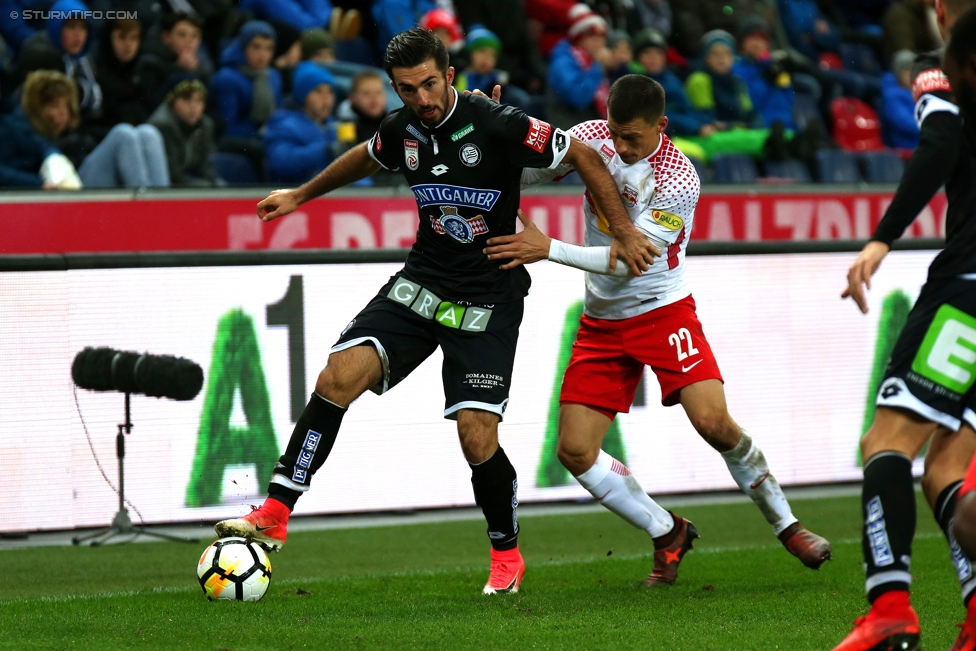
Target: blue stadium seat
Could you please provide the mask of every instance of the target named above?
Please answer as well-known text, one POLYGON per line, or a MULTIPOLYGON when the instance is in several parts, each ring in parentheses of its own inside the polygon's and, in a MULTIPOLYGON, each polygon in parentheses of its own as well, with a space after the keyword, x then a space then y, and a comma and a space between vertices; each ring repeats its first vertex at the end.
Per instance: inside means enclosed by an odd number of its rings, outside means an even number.
POLYGON ((766 161, 766 176, 772 178, 779 178, 788 179, 798 183, 807 183, 812 182, 808 168, 802 161, 796 160, 789 160, 785 161, 766 161))
POLYGON ((838 150, 821 150, 816 152, 817 171, 820 181, 824 183, 860 183, 862 179, 855 155, 849 152, 838 150))
POLYGON ((715 183, 740 184, 754 183, 758 176, 758 172, 754 162, 750 157, 744 154, 718 154, 713 157, 712 164, 715 183))
POLYGON ((258 185, 258 177, 249 159, 241 154, 222 152, 216 152, 211 155, 211 161, 218 175, 230 185, 258 185))
POLYGON ((807 94, 797 93, 796 92, 792 112, 793 119, 800 131, 805 131, 811 122, 822 122, 822 118, 815 98, 807 94))
POLYGON ((904 169, 904 162, 894 151, 877 151, 861 153, 861 159, 864 167, 865 179, 870 183, 898 183, 901 179, 904 169))

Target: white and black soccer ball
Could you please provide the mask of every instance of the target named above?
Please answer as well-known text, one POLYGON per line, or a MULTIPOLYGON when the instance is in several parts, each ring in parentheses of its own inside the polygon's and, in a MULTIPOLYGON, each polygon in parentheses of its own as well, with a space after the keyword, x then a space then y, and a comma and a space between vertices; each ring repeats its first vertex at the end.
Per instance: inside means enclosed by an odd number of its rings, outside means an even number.
POLYGON ((197 569, 199 582, 207 599, 212 601, 217 600, 257 601, 265 595, 270 585, 272 574, 270 560, 264 548, 257 543, 238 537, 230 537, 217 540, 207 547, 200 558, 197 569))

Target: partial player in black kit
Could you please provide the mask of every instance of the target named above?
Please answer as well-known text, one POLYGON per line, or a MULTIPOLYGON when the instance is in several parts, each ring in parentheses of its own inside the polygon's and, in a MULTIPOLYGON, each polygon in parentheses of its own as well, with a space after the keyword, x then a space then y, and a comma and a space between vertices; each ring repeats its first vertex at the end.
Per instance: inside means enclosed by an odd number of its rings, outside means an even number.
POLYGON ((483 254, 488 237, 515 233, 522 168, 573 164, 613 229, 619 257, 637 274, 661 253, 631 224, 613 181, 597 152, 547 123, 479 97, 458 94, 452 87, 454 72, 442 43, 429 32, 417 27, 395 36, 388 46, 383 64, 405 107, 388 115, 371 141, 355 147, 299 189, 274 191, 258 205, 258 214, 266 221, 288 214, 304 202, 365 177, 383 168, 401 172, 415 195, 421 220, 416 240, 402 271, 395 275, 342 332, 274 472, 264 506, 243 517, 218 523, 215 528, 219 536, 244 536, 277 549, 285 543, 288 515, 331 450, 347 407, 368 388, 380 394, 394 387, 440 346, 444 354, 445 417, 456 420, 462 450, 471 467, 474 497, 486 517, 491 548, 491 567, 484 593, 517 592, 525 567, 518 548, 517 474, 498 442, 498 426, 507 406, 519 328, 531 279, 524 268, 502 271, 483 254))
MULTIPOLYGON (((949 544, 950 557, 959 579, 963 602, 972 614, 976 582, 973 563, 956 541, 953 525, 957 501, 968 464, 976 447, 976 400, 973 389, 976 378, 976 145, 970 128, 964 128, 948 77, 940 69, 941 53, 920 55, 913 70, 913 91, 922 138, 906 169, 896 195, 874 234, 848 272, 848 286, 841 296, 853 298, 862 312, 868 312, 864 289, 894 242, 944 183, 948 200, 945 247, 931 264, 927 280, 898 339, 878 393, 875 419, 860 444, 865 468, 862 498, 866 593, 872 607, 834 651, 868 651, 874 649, 917 649, 920 637, 920 624, 909 598, 912 541, 915 533, 916 515, 912 463, 927 443, 922 490, 949 544)), ((942 0, 937 6, 940 27, 947 38, 957 18, 975 4, 973 0, 942 0)), ((969 633, 971 616, 952 649, 958 651, 976 649, 976 638, 969 633)), ((952 51, 957 34, 954 29, 948 47, 952 51)))

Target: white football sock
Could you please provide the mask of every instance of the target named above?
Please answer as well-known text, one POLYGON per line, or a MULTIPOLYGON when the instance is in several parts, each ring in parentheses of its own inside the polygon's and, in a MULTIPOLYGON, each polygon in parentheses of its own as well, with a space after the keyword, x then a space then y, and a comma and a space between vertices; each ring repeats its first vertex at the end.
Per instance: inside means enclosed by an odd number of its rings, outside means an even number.
POLYGON ((634 526, 645 531, 653 538, 663 536, 672 530, 674 521, 671 515, 649 497, 624 465, 602 450, 594 465, 576 478, 601 504, 634 526))
POLYGON ((766 460, 762 451, 747 434, 745 430, 741 430, 741 440, 734 449, 721 453, 732 476, 743 492, 750 497, 773 527, 774 533, 778 535, 797 520, 793 514, 780 486, 770 471, 766 460))

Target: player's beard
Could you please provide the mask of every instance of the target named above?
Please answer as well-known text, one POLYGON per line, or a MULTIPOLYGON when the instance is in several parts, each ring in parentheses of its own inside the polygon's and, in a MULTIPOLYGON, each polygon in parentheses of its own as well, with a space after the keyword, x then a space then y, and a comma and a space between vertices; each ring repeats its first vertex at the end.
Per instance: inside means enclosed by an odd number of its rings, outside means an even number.
POLYGON ((417 113, 420 120, 425 126, 433 128, 442 121, 444 116, 446 113, 446 108, 443 104, 439 103, 427 108, 433 109, 433 114, 429 117, 425 116, 423 107, 418 106, 417 113))

